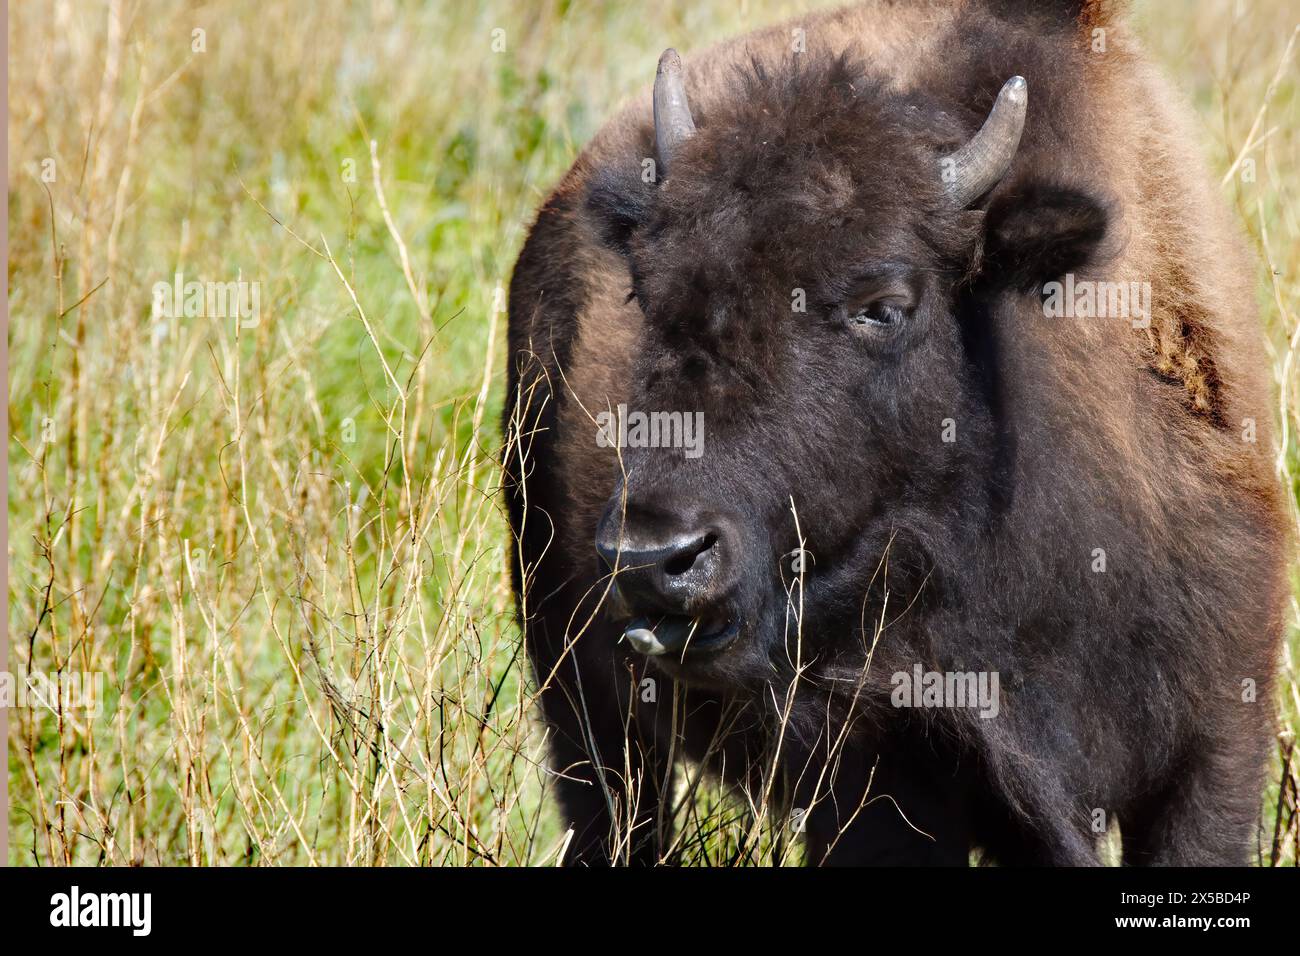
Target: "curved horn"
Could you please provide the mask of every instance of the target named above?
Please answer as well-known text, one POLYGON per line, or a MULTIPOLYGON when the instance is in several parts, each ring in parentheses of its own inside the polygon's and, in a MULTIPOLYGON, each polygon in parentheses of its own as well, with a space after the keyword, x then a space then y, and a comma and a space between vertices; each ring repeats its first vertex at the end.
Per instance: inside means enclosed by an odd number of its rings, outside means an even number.
POLYGON ((657 172, 658 179, 666 176, 674 152, 681 143, 695 133, 695 127, 686 96, 682 75, 680 57, 674 49, 669 48, 661 55, 658 64, 653 94, 653 107, 657 172))
POLYGON ((990 113, 979 131, 964 145, 939 161, 941 177, 949 197, 958 208, 965 208, 993 187, 1005 174, 1013 160, 1020 141, 1027 111, 1027 83, 1022 76, 1012 76, 1003 86, 990 113))

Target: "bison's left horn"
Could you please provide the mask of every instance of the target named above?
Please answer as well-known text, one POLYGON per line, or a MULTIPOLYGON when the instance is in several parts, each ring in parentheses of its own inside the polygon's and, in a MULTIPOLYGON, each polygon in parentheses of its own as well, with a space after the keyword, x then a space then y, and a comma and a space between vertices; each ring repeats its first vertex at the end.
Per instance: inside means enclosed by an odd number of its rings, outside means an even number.
POLYGON ((1013 76, 1004 84, 990 113, 980 130, 963 146, 940 160, 940 175, 949 196, 957 208, 965 208, 999 182, 1012 163, 1020 141, 1027 111, 1027 83, 1022 76, 1013 76))
POLYGON ((659 58, 653 94, 653 108, 657 173, 659 179, 666 175, 673 155, 679 145, 696 132, 686 96, 679 54, 670 47, 659 58))

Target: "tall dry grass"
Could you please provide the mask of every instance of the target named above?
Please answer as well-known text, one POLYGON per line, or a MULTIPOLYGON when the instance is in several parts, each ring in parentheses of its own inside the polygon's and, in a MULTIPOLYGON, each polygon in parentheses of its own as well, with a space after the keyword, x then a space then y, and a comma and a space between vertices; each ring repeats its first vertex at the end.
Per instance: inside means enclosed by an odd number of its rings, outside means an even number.
MULTIPOLYGON (((97 717, 57 707, 18 709, 10 717, 11 863, 374 864, 549 864, 560 856, 565 836, 548 799, 550 777, 505 577, 507 534, 498 506, 504 286, 534 207, 617 101, 647 81, 665 44, 690 49, 818 4, 773 2, 671 3, 651 21, 642 4, 570 3, 235 2, 183 5, 154 0, 14 4, 10 9, 9 670, 106 676, 97 717), (152 287, 180 272, 188 279, 260 282, 258 321, 153 316, 152 287)), ((1280 470, 1297 489, 1297 153, 1295 61, 1280 69, 1297 18, 1286 2, 1207 2, 1141 4, 1139 29, 1198 105, 1210 158, 1260 255, 1260 296, 1279 382, 1280 470)), ((677 860, 686 864, 791 860, 791 848, 771 833, 754 838, 754 811, 703 784, 681 810, 677 860)), ((1260 843, 1264 863, 1296 860, 1298 772, 1290 753, 1299 706, 1293 625, 1283 680, 1284 725, 1260 843)))

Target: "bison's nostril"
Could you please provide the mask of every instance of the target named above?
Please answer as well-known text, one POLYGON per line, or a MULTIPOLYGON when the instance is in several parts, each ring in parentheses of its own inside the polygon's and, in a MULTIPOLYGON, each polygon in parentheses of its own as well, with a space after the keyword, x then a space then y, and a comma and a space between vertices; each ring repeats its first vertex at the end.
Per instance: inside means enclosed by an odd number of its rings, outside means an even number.
POLYGON ((732 569, 727 566, 734 551, 728 545, 735 535, 727 526, 718 524, 696 525, 659 517, 648 519, 633 512, 625 517, 612 508, 604 516, 597 530, 596 549, 606 571, 615 575, 618 591, 627 609, 642 614, 690 615, 698 608, 718 601, 732 585, 732 569))
POLYGON ((706 553, 712 549, 716 543, 717 535, 710 533, 692 542, 667 559, 664 564, 664 570, 667 575, 674 576, 685 574, 693 568, 699 556, 706 553))
POLYGON ((665 565, 665 573, 674 576, 682 574, 688 571, 694 563, 695 553, 689 554, 680 554, 668 560, 665 565))

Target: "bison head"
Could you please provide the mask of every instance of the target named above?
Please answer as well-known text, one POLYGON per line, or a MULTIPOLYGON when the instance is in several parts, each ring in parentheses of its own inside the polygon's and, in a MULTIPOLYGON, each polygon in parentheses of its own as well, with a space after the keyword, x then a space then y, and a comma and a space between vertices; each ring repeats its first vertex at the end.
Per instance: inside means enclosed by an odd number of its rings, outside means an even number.
POLYGON ((790 664, 866 652, 880 624, 907 611, 916 616, 946 599, 943 571, 968 550, 1004 502, 1009 435, 1000 433, 997 384, 987 317, 999 297, 1029 297, 1031 281, 1086 260, 1106 229, 1104 206, 1084 193, 1026 182, 1002 200, 998 186, 1016 160, 1029 92, 1023 78, 976 85, 969 113, 931 92, 899 93, 843 56, 772 72, 754 64, 693 117, 675 52, 663 56, 655 86, 653 156, 594 177, 587 206, 605 241, 626 257, 631 292, 644 317, 626 407, 634 412, 700 414, 704 429, 701 454, 625 441, 620 479, 598 525, 595 550, 615 577, 622 638, 689 683, 757 686, 790 664))

